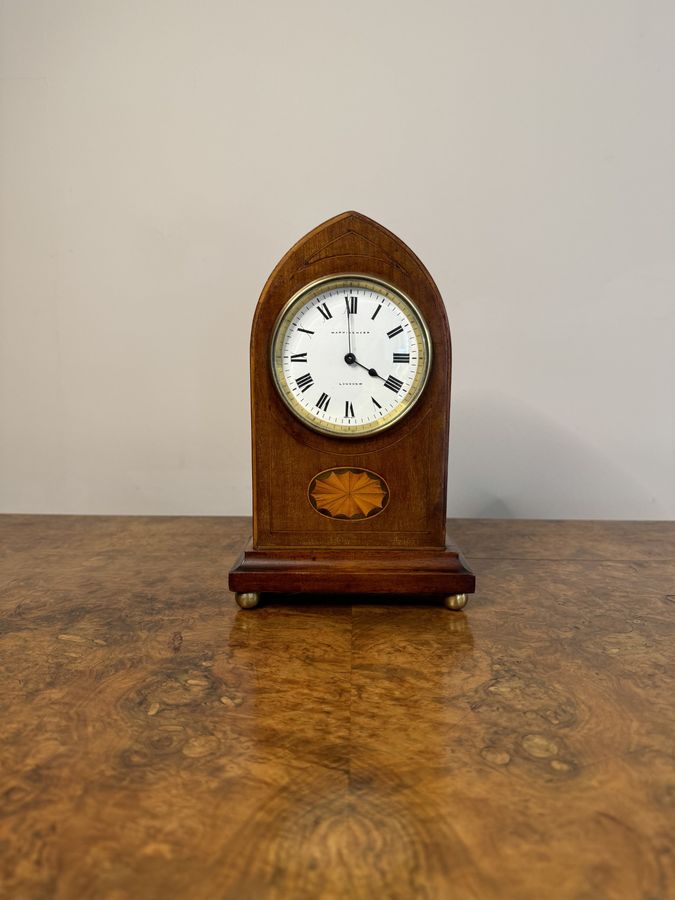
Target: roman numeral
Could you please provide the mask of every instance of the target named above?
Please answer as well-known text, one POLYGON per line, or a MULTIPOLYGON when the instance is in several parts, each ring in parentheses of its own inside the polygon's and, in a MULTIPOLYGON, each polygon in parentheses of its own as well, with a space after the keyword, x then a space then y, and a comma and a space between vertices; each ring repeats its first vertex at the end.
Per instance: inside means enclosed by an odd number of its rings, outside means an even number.
POLYGON ((319 399, 316 404, 317 407, 325 412, 327 412, 330 401, 331 398, 325 393, 322 393, 319 399))
POLYGON ((371 397, 371 399, 373 403, 378 409, 382 409, 382 407, 374 397, 371 397))
POLYGON ((319 311, 326 321, 333 317, 325 302, 317 307, 319 311))
POLYGON ((352 403, 346 400, 345 405, 345 411, 344 418, 353 418, 355 414, 354 413, 354 409, 352 403))
POLYGON ((384 386, 396 393, 400 390, 404 383, 393 376, 391 374, 384 383, 384 386))
POLYGON ((292 362, 307 362, 307 352, 291 355, 290 360, 292 362))
POLYGON ((356 296, 345 297, 345 300, 348 314, 352 314, 352 315, 357 313, 358 299, 356 296))
POLYGON ((410 353, 393 353, 393 363, 410 363, 410 353))
POLYGON ((371 320, 374 320, 377 316, 381 310, 383 305, 384 304, 380 303, 371 317, 371 320))
POLYGON ((386 333, 390 339, 391 339, 400 334, 403 332, 403 327, 400 325, 386 333))
POLYGON ((298 331, 302 332, 312 335, 316 332, 313 331, 298 327, 297 330, 298 331))
POLYGON ((313 378, 310 373, 308 373, 296 379, 296 383, 303 393, 310 388, 313 384, 313 378))

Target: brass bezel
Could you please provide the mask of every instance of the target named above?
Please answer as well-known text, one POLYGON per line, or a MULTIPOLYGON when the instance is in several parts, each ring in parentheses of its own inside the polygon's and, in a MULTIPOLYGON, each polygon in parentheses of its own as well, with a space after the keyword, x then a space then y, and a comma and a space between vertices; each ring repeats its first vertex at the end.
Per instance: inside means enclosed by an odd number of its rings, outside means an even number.
POLYGON ((344 273, 323 277, 307 284, 290 298, 279 313, 272 334, 270 346, 270 364, 273 381, 282 400, 296 418, 313 431, 334 437, 349 438, 363 438, 378 434, 398 423, 414 406, 422 394, 429 378, 433 359, 433 348, 427 324, 415 303, 401 290, 377 277, 358 273, 344 273), (425 355, 425 367, 419 367, 410 390, 397 407, 372 426, 366 425, 352 426, 330 425, 312 414, 298 402, 288 387, 283 371, 281 348, 292 317, 289 312, 313 299, 311 295, 321 293, 326 284, 332 283, 339 287, 342 282, 350 282, 354 286, 363 287, 372 286, 399 305, 399 300, 410 309, 413 327, 418 326, 420 343, 425 355))

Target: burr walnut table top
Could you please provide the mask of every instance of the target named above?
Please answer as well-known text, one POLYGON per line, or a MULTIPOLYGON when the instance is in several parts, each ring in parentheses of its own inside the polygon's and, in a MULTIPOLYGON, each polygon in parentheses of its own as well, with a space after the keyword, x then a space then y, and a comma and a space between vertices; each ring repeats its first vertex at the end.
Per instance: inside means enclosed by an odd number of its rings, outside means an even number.
POLYGON ((4 516, 0 518, 0 701, 3 709, 0 766, 0 896, 23 898, 108 898, 114 900, 317 898, 585 898, 662 898, 675 896, 675 524, 468 520, 451 522, 449 530, 477 574, 477 591, 464 613, 453 613, 432 602, 275 601, 253 611, 240 611, 225 588, 228 569, 250 534, 246 519, 4 516))

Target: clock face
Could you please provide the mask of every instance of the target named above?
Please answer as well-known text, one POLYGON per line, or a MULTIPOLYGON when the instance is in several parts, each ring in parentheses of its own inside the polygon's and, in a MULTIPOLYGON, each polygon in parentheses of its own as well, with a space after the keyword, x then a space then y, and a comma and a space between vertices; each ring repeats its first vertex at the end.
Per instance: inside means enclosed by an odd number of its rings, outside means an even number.
POLYGON ((277 388, 286 404, 301 421, 315 430, 339 437, 362 437, 391 426, 410 410, 423 391, 431 366, 431 343, 425 322, 411 300, 395 288, 374 278, 358 275, 341 275, 322 279, 305 287, 289 301, 277 320, 271 344, 272 371, 277 388))

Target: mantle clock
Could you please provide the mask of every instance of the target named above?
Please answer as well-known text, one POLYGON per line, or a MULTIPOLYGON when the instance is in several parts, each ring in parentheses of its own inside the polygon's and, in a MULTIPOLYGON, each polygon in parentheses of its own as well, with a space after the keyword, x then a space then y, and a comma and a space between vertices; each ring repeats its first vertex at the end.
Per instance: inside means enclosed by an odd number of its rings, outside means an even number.
POLYGON ((253 467, 253 537, 229 575, 229 585, 242 609, 256 607, 263 593, 404 594, 413 597, 437 595, 452 609, 462 609, 475 588, 475 578, 446 536, 446 504, 451 368, 450 334, 443 301, 431 276, 413 252, 391 232, 359 213, 345 212, 320 225, 292 247, 270 275, 256 308, 251 335, 251 396, 253 467))

